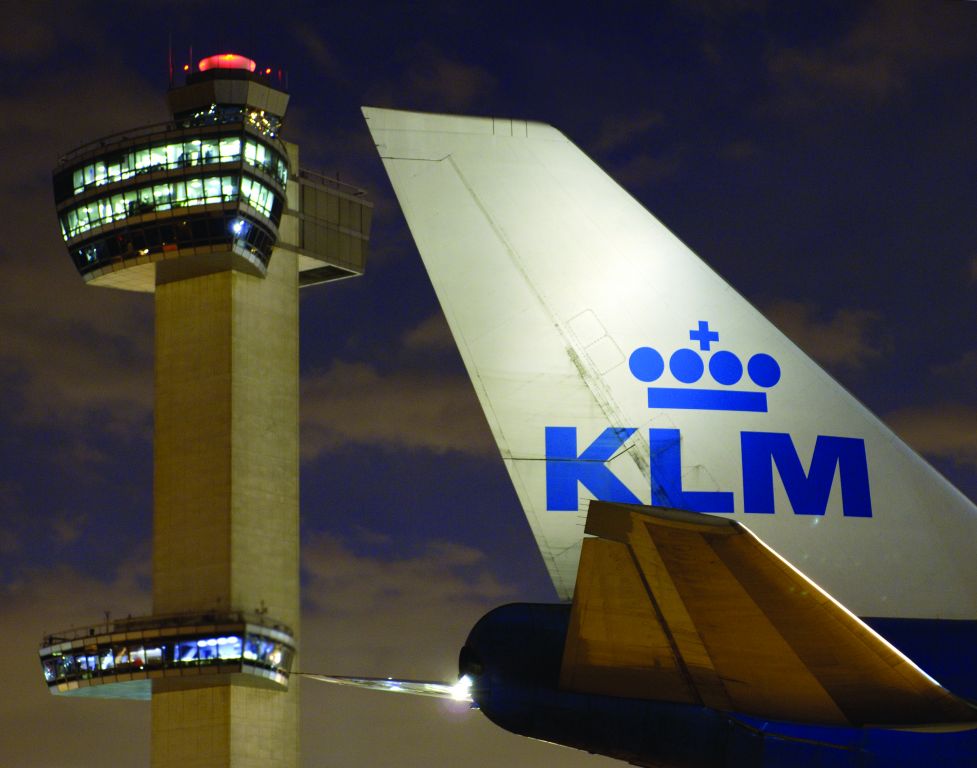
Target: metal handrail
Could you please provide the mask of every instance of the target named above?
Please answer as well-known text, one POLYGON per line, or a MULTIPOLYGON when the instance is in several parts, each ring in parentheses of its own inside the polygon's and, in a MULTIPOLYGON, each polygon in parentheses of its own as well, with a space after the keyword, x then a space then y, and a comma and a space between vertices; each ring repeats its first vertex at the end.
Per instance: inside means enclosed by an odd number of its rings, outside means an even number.
POLYGON ((354 197, 365 197, 368 192, 364 189, 334 177, 328 176, 320 172, 304 168, 300 168, 298 174, 298 178, 306 180, 320 186, 342 192, 354 197))
POLYGON ((163 135, 177 131, 195 133, 199 131, 206 133, 216 133, 228 126, 242 125, 256 135, 261 136, 263 140, 276 145, 283 156, 288 157, 284 142, 278 137, 269 137, 244 123, 219 123, 196 126, 188 126, 171 120, 120 131, 94 140, 69 151, 60 157, 56 168, 56 172, 72 163, 101 149, 110 147, 114 145, 156 135, 163 135))
POLYGON ((251 612, 237 611, 223 612, 214 610, 152 615, 135 617, 129 616, 123 619, 108 619, 97 624, 72 628, 53 633, 46 634, 41 647, 107 634, 173 627, 241 623, 246 623, 278 629, 292 635, 291 629, 281 623, 270 620, 261 611, 251 612))

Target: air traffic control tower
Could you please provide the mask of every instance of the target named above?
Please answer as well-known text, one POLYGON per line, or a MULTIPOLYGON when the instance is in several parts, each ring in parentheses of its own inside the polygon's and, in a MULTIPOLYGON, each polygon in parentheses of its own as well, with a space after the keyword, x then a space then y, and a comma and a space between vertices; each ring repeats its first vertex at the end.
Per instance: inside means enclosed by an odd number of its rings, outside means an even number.
POLYGON ((254 61, 232 53, 204 58, 168 96, 173 121, 103 138, 67 154, 53 173, 57 213, 69 254, 87 284, 155 294, 155 404, 152 616, 117 620, 46 636, 39 655, 50 692, 65 696, 151 699, 153 767, 298 766, 298 695, 288 676, 298 648, 299 576, 298 293, 301 288, 363 273, 372 206, 361 190, 300 169, 298 148, 278 136, 289 98, 271 70, 258 71, 254 61))

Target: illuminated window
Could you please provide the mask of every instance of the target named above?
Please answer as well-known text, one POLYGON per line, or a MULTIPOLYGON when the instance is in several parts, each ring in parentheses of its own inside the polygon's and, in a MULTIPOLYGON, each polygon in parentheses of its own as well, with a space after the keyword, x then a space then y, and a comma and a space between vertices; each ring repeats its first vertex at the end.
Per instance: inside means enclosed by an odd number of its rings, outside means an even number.
POLYGON ((161 184, 153 187, 153 193, 156 211, 165 211, 171 208, 172 189, 170 184, 161 184))
MULTIPOLYGON (((86 188, 127 180, 139 174, 151 171, 176 169, 205 164, 238 162, 242 159, 242 140, 240 136, 217 138, 197 139, 134 149, 109 162, 99 161, 74 170, 72 174, 72 188, 74 194, 81 194, 86 188)), ((278 153, 253 140, 243 142, 244 162, 256 168, 260 168, 276 178, 284 185, 287 180, 287 164, 278 153)))
POLYGON ((201 163, 201 141, 197 139, 185 143, 184 148, 184 165, 197 165, 201 163))
POLYGON ((209 177, 204 179, 204 191, 205 201, 208 203, 212 203, 221 202, 221 181, 220 177, 209 177))
POLYGON ((208 139, 206 140, 202 140, 201 145, 202 160, 204 164, 208 164, 216 162, 219 160, 219 146, 217 140, 213 139, 208 139))
MULTIPOLYGON (((141 172, 148 171, 151 166, 151 151, 147 148, 143 148, 133 153, 134 162, 134 166, 137 172, 141 172)), ((77 193, 80 190, 76 190, 77 193)))
POLYGON ((186 663, 196 661, 198 657, 198 648, 197 643, 194 639, 193 641, 184 641, 176 643, 174 650, 174 661, 186 663))
POLYGON ((203 639, 197 641, 197 658, 204 661, 216 659, 218 656, 217 638, 209 638, 203 639))
POLYGON ((75 671, 74 657, 68 653, 57 658, 57 673, 59 677, 70 677, 75 671))
POLYGON ((186 197, 190 204, 195 204, 202 200, 204 196, 203 189, 203 180, 199 178, 186 180, 186 197))
POLYGON ((240 659, 242 655, 242 645, 241 638, 236 636, 230 636, 226 637, 222 637, 218 639, 218 654, 221 659, 240 659))
MULTIPOLYGON (((91 681, 100 684, 124 683, 149 676, 155 670, 194 667, 205 673, 208 666, 216 672, 258 674, 264 678, 285 684, 294 652, 293 648, 282 640, 282 631, 246 626, 242 623, 235 627, 227 626, 221 634, 192 634, 137 642, 119 640, 119 635, 95 637, 72 643, 70 649, 64 646, 42 649, 40 662, 45 681, 53 689, 67 682, 91 681)), ((78 689, 73 685, 68 692, 78 689)))
POLYGON ((146 665, 146 658, 145 649, 141 646, 135 646, 130 650, 130 654, 129 656, 131 665, 138 669, 143 669, 146 665))
POLYGON ((241 148, 241 139, 238 137, 222 138, 219 143, 219 151, 221 162, 229 162, 234 161, 240 158, 241 148))
POLYGON ((243 199, 254 208, 260 211, 266 216, 270 216, 273 200, 273 196, 270 190, 258 182, 248 177, 243 177, 241 183, 241 194, 243 199))
POLYGON ((135 190, 127 190, 105 198, 85 203, 62 213, 60 219, 63 237, 67 240, 77 237, 95 227, 126 219, 131 216, 157 211, 167 211, 174 207, 184 207, 206 204, 234 202, 240 199, 269 218, 275 204, 275 193, 267 186, 249 177, 239 179, 235 176, 225 175, 172 181, 135 190))

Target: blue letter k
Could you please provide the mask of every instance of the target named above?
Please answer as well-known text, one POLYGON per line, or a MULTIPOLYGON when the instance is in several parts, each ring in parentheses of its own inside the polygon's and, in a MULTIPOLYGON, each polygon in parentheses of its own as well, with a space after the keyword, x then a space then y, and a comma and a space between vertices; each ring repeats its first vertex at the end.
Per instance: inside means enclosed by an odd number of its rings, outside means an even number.
POLYGON ((608 428, 581 453, 577 454, 576 427, 545 427, 547 507, 551 511, 575 511, 579 510, 578 495, 578 482, 583 485, 599 500, 635 504, 641 504, 640 500, 620 481, 605 464, 636 430, 632 428, 608 428))

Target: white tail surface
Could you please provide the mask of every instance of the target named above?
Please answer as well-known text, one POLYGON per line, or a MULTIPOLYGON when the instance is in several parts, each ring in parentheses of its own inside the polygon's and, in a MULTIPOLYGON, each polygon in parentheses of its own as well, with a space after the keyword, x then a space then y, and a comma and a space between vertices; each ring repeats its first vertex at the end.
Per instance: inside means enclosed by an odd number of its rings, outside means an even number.
POLYGON ((659 505, 733 516, 861 617, 977 618, 977 508, 809 358, 554 127, 525 121, 424 114, 364 107, 364 115, 547 566, 561 597, 572 595, 588 499, 659 505))

